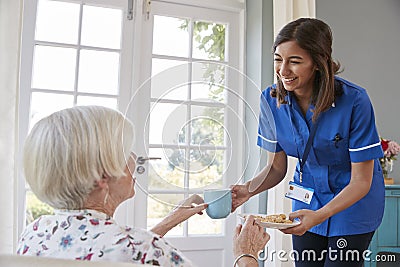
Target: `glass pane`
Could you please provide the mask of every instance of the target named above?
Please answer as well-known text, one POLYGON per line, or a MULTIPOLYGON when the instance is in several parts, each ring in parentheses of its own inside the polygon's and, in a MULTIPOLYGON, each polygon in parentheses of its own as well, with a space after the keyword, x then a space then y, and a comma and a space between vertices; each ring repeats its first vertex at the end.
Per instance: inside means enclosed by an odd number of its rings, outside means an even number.
POLYGON ((72 107, 74 99, 72 95, 68 95, 58 94, 47 93, 33 92, 31 100, 30 123, 31 128, 36 122, 45 117, 57 111, 67 108, 72 107))
POLYGON ((111 52, 87 50, 81 50, 80 57, 79 76, 78 91, 83 92, 115 95, 118 93, 119 77, 119 53, 111 52))
POLYGON ((150 117, 149 140, 150 144, 176 144, 185 142, 185 129, 187 126, 186 117, 187 109, 186 105, 175 104, 165 103, 153 103, 150 112, 150 117))
POLYGON ((115 98, 94 97, 91 96, 78 96, 77 99, 77 105, 95 105, 108 107, 117 110, 118 106, 117 99, 115 98))
POLYGON ((76 49, 36 45, 35 47, 33 67, 32 87, 34 88, 74 91, 76 56, 76 49))
POLYGON ((222 146, 225 144, 224 139, 225 130, 224 123, 224 109, 225 108, 196 106, 192 106, 191 133, 191 139, 190 143, 194 144, 205 145, 222 146))
POLYGON ((226 99, 225 72, 225 66, 221 64, 213 63, 194 63, 192 70, 192 79, 191 98, 192 100, 209 101, 225 103, 226 99))
POLYGON ((149 148, 149 155, 152 157, 161 157, 161 160, 155 160, 149 162, 149 189, 156 189, 173 190, 182 189, 184 186, 184 181, 185 173, 184 168, 185 154, 184 150, 175 149, 157 148, 149 148))
POLYGON ((224 150, 202 150, 198 149, 196 150, 192 149, 194 150, 190 150, 190 154, 189 185, 191 189, 198 188, 218 188, 222 187, 223 181, 223 175, 225 171, 224 164, 224 150))
POLYGON ((78 38, 79 15, 80 9, 80 5, 78 4, 55 1, 39 0, 36 22, 36 31, 35 36, 36 40, 64 43, 77 44, 78 38))
POLYGON ((169 17, 155 15, 154 18, 153 41, 153 54, 166 55, 173 56, 188 57, 189 45, 188 20, 184 19, 169 17))
MULTIPOLYGON (((171 210, 177 206, 179 202, 181 202, 184 198, 183 194, 150 194, 148 198, 147 221, 147 229, 149 230, 162 220, 171 210)), ((175 227, 170 230, 165 236, 183 236, 183 222, 175 227)))
POLYGON ((193 38, 193 58, 205 59, 214 60, 218 60, 223 61, 225 58, 225 42, 226 38, 225 33, 226 26, 223 24, 212 23, 208 22, 197 21, 194 23, 193 38))
POLYGON ((41 215, 54 214, 54 209, 50 206, 46 204, 38 199, 37 198, 32 191, 27 191, 26 196, 26 223, 27 225, 32 222, 36 219, 40 217, 41 215))
POLYGON ((222 227, 224 220, 214 220, 208 217, 206 213, 204 211, 203 215, 197 215, 197 214, 188 219, 188 235, 215 234, 222 234, 222 227))
POLYGON ((90 6, 85 5, 83 6, 82 29, 81 44, 88 46, 103 47, 108 48, 119 49, 121 44, 122 18, 122 10, 116 9, 107 8, 90 6))
POLYGON ((188 68, 189 66, 187 62, 181 61, 169 60, 153 58, 152 61, 152 68, 151 91, 151 98, 159 98, 177 100, 186 100, 188 91, 188 68))

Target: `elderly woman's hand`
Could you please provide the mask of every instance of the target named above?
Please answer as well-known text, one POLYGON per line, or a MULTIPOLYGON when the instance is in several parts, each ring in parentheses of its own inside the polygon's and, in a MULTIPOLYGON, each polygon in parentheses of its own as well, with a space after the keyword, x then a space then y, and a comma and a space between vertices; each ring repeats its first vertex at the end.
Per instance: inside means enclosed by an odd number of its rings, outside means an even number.
MULTIPOLYGON (((236 258, 243 254, 250 254, 257 258, 259 251, 263 250, 266 244, 270 238, 269 234, 265 232, 265 230, 257 224, 256 225, 254 216, 251 215, 246 218, 246 220, 243 226, 241 224, 237 226, 233 240, 233 253, 236 258)), ((241 257, 237 263, 240 266, 258 266, 258 263, 251 257, 241 257)))
POLYGON ((186 220, 197 213, 198 214, 202 215, 203 213, 202 211, 206 208, 207 208, 208 204, 204 203, 204 200, 199 195, 195 194, 188 198, 179 203, 179 204, 173 211, 173 213, 177 213, 181 218, 181 222, 186 220))
POLYGON ((196 214, 203 214, 202 211, 208 206, 200 196, 195 194, 184 200, 169 214, 158 224, 151 229, 151 231, 163 237, 167 232, 180 223, 186 220, 192 216, 196 214))

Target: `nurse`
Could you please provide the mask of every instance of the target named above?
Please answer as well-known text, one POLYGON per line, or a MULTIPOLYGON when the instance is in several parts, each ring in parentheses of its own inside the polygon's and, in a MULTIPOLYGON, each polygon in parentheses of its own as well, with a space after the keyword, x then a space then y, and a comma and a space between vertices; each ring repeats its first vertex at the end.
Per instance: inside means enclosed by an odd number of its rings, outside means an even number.
POLYGON ((273 46, 274 64, 277 83, 264 90, 261 96, 258 139, 258 145, 268 151, 268 161, 264 169, 251 180, 242 185, 232 186, 232 211, 257 194, 273 187, 284 179, 287 169, 287 156, 296 157, 298 161, 293 179, 285 196, 293 199, 293 211, 290 215, 290 219, 298 218, 302 222, 297 226, 282 231, 293 236, 293 249, 297 251, 296 266, 363 266, 363 253, 368 247, 374 233, 381 222, 384 209, 384 182, 379 160, 383 155, 375 123, 373 107, 365 89, 335 75, 341 66, 332 59, 332 34, 328 25, 321 20, 308 18, 301 18, 286 25, 279 33, 273 46))

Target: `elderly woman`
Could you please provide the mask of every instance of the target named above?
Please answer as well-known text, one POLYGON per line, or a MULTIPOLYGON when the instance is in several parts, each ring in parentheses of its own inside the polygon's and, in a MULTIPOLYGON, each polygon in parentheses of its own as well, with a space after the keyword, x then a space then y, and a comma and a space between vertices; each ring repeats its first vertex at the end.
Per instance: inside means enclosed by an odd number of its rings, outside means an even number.
POLYGON ((134 184, 135 156, 131 151, 133 140, 133 126, 122 114, 114 110, 97 106, 82 106, 59 111, 41 120, 34 126, 25 143, 24 158, 24 170, 26 179, 35 195, 42 201, 55 208, 55 215, 42 216, 27 227, 21 237, 18 248, 18 254, 82 260, 97 260, 131 262, 167 266, 193 266, 185 256, 170 245, 161 237, 173 227, 206 208, 201 197, 194 195, 173 211, 158 225, 150 231, 117 225, 113 217, 116 208, 124 201, 135 196, 134 184))
MULTIPOLYGON (((39 199, 55 208, 55 215, 46 215, 39 218, 27 227, 21 236, 17 253, 23 255, 33 255, 68 259, 131 262, 167 266, 192 266, 191 262, 180 252, 167 243, 162 237, 171 229, 207 207, 202 198, 197 195, 192 195, 176 208, 159 224, 149 231, 118 225, 113 218, 116 208, 124 201, 134 196, 135 179, 132 175, 135 169, 135 156, 131 151, 133 140, 133 126, 120 112, 100 106, 82 106, 59 111, 41 120, 34 126, 25 143, 24 158, 24 170, 26 179, 32 190, 39 199)), ((239 266, 258 266, 256 257, 258 252, 263 249, 270 236, 254 222, 254 217, 250 216, 243 227, 238 225, 234 240, 234 255, 239 266)))

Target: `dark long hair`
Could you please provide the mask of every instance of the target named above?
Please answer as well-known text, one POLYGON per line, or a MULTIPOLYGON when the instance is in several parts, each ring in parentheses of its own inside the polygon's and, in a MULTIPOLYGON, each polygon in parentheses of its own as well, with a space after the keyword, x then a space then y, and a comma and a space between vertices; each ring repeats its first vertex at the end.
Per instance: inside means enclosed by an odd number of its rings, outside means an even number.
MULTIPOLYGON (((310 54, 313 61, 316 65, 317 69, 315 77, 311 102, 315 107, 313 117, 313 121, 323 112, 329 109, 335 100, 335 86, 334 75, 340 72, 340 64, 332 59, 332 33, 330 28, 327 24, 320 20, 312 18, 301 18, 289 23, 281 29, 277 36, 273 45, 272 51, 274 54, 278 45, 288 41, 296 41, 299 46, 310 54)), ((272 96, 278 97, 278 105, 285 103, 285 97, 288 93, 284 87, 282 82, 277 76, 277 89, 272 91, 272 96)))

